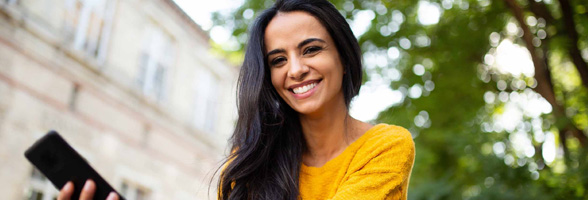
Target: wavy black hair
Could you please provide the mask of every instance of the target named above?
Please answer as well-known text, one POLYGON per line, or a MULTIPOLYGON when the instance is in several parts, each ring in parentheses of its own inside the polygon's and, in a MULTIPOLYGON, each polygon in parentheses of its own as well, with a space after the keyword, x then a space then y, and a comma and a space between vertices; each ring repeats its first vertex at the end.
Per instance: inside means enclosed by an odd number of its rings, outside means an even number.
POLYGON ((265 56, 264 32, 267 26, 278 12, 303 11, 315 17, 326 29, 335 43, 345 72, 342 82, 342 88, 347 108, 352 98, 358 94, 362 80, 361 53, 357 40, 353 34, 346 20, 331 3, 326 0, 277 0, 272 7, 262 12, 250 27, 249 33, 250 37, 246 49, 244 61, 240 71, 237 93, 238 101, 238 120, 233 134, 230 140, 232 152, 225 162, 218 184, 218 199, 222 200, 261 199, 273 200, 278 199, 297 199, 299 194, 299 174, 303 152, 307 150, 298 115, 278 94, 271 83, 270 71, 265 56))

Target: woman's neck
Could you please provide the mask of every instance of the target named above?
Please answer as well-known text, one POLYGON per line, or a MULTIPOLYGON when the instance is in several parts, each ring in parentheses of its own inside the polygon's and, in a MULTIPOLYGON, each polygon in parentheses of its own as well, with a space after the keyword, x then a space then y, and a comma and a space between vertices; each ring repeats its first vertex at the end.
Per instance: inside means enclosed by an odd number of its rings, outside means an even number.
POLYGON ((336 157, 344 151, 346 147, 362 135, 372 125, 356 120, 350 116, 344 102, 342 102, 342 106, 332 105, 333 109, 325 109, 329 111, 323 112, 319 115, 315 115, 309 116, 301 115, 300 120, 304 137, 306 141, 307 151, 303 155, 303 163, 309 166, 314 166, 319 167, 323 165, 328 161, 336 157))

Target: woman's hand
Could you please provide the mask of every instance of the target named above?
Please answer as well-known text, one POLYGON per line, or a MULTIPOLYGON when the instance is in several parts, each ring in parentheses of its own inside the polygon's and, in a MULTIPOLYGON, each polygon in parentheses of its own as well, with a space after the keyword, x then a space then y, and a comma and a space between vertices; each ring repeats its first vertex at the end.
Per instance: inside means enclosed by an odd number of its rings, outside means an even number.
MULTIPOLYGON (((95 183, 92 180, 88 179, 84 185, 79 199, 82 200, 92 200, 96 189, 95 183)), ((60 200, 70 200, 72 195, 74 191, 74 184, 70 181, 68 181, 61 190, 57 199, 60 200)), ((119 199, 118 195, 114 192, 111 192, 106 199, 107 200, 117 200, 119 199)))

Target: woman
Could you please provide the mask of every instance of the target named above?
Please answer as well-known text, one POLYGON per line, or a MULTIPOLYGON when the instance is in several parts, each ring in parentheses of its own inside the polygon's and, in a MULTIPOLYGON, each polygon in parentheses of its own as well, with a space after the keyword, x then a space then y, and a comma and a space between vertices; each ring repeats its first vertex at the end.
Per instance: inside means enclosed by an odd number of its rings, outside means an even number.
POLYGON ((325 0, 278 0, 274 6, 260 14, 250 29, 250 37, 239 79, 238 101, 239 117, 236 129, 232 138, 232 152, 219 180, 219 199, 340 199, 406 199, 408 181, 414 158, 414 145, 410 133, 404 128, 382 124, 373 126, 350 117, 348 110, 351 99, 358 93, 362 81, 361 58, 359 46, 348 24, 331 3, 325 0))
POLYGON ((245 199, 406 199, 409 178, 414 159, 414 145, 410 133, 404 128, 384 124, 372 125, 353 119, 348 112, 351 99, 358 94, 362 82, 361 53, 357 42, 348 24, 332 4, 325 0, 278 0, 275 5, 262 13, 251 27, 249 43, 246 50, 245 59, 240 71, 238 95, 238 108, 239 116, 236 128, 231 139, 232 151, 220 175, 218 200, 245 199))

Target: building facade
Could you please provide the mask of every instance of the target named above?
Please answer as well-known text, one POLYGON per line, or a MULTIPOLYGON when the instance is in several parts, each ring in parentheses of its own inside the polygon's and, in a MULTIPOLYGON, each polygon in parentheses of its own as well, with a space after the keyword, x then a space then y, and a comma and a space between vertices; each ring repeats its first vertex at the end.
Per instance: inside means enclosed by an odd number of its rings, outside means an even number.
POLYGON ((58 192, 24 157, 24 151, 49 130, 56 130, 112 185, 128 199, 212 199, 216 197, 214 173, 227 151, 226 143, 233 129, 236 116, 235 88, 238 69, 211 55, 208 36, 171 0, 0 0, 0 193, 3 199, 15 200, 28 199, 52 200, 58 192))

